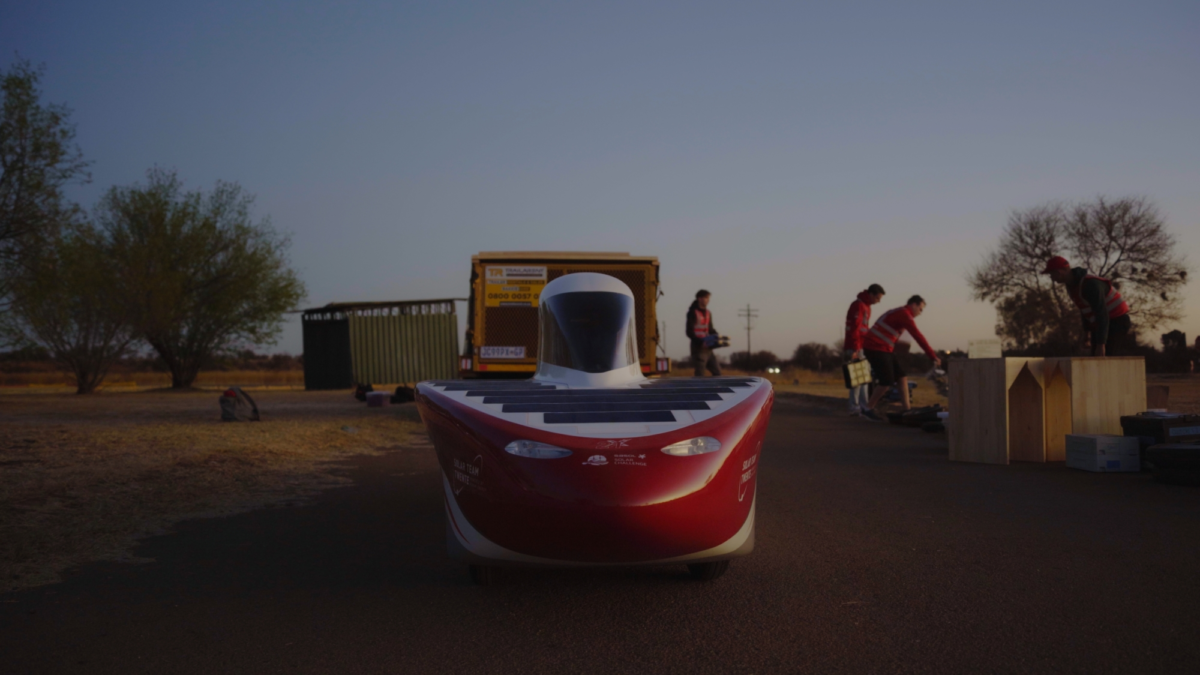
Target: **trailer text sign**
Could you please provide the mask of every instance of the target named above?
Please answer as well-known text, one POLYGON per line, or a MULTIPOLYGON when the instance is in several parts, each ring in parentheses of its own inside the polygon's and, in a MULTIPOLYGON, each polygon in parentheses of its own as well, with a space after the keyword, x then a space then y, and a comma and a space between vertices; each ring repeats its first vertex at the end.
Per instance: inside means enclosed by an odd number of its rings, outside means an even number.
POLYGON ((540 294, 547 282, 547 268, 543 266, 486 266, 485 271, 485 307, 519 306, 524 307, 537 307, 540 294))

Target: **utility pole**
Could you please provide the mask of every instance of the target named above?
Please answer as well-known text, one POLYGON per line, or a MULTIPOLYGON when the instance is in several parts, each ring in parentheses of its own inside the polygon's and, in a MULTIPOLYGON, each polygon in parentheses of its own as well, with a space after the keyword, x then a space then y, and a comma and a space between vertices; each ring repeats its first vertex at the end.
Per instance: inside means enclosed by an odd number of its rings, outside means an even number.
POLYGON ((738 312, 739 317, 746 318, 747 346, 747 355, 752 354, 751 345, 751 341, 752 319, 758 318, 758 309, 752 308, 748 302, 745 309, 738 312))

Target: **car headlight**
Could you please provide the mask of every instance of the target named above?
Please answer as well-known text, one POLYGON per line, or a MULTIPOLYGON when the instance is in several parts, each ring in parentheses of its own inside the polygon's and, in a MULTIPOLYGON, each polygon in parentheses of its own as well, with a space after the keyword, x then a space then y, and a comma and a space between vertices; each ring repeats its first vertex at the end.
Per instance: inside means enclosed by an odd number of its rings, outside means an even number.
POLYGON ((504 447, 505 451, 513 455, 530 458, 545 459, 560 458, 570 456, 572 451, 559 447, 539 442, 527 440, 514 440, 504 447))
POLYGON ((666 454, 676 456, 683 456, 704 454, 714 452, 721 449, 721 444, 717 439, 710 437, 699 437, 674 443, 662 448, 661 451, 666 454))

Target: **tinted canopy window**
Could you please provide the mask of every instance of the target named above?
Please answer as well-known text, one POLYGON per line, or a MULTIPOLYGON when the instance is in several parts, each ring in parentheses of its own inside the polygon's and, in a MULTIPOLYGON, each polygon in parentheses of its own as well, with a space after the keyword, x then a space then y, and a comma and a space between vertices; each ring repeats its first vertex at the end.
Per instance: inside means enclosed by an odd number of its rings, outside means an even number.
POLYGON ((611 292, 590 291, 561 293, 541 300, 539 309, 540 317, 540 361, 546 363, 589 373, 602 373, 636 364, 638 359, 635 342, 634 307, 633 299, 627 295, 611 292))

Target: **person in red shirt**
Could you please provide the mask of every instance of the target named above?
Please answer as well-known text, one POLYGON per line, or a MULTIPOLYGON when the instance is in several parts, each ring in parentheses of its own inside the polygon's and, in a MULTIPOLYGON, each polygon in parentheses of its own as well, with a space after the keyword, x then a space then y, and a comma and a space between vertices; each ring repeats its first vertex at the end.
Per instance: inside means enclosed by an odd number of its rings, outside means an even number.
POLYGON ((909 332, 937 367, 942 363, 915 324, 915 318, 923 313, 926 303, 920 295, 913 295, 904 306, 892 309, 882 315, 864 337, 863 350, 879 385, 873 394, 863 415, 871 420, 882 421, 874 409, 892 386, 898 386, 903 410, 911 409, 906 376, 895 355, 895 345, 905 331, 909 332))
POLYGON ((1070 298, 1081 311, 1085 338, 1083 347, 1094 356, 1110 356, 1130 353, 1136 345, 1128 304, 1112 282, 1105 278, 1090 274, 1085 268, 1072 268, 1064 257, 1056 256, 1048 261, 1043 273, 1049 275, 1054 282, 1065 285, 1070 298))
MULTIPOLYGON (((880 302, 885 293, 884 289, 878 284, 871 284, 867 289, 859 293, 856 300, 851 304, 847 312, 844 343, 845 357, 847 361, 863 359, 863 340, 870 327, 871 306, 880 302)), ((849 389, 849 407, 851 416, 858 416, 866 409, 869 397, 869 383, 849 389)))

